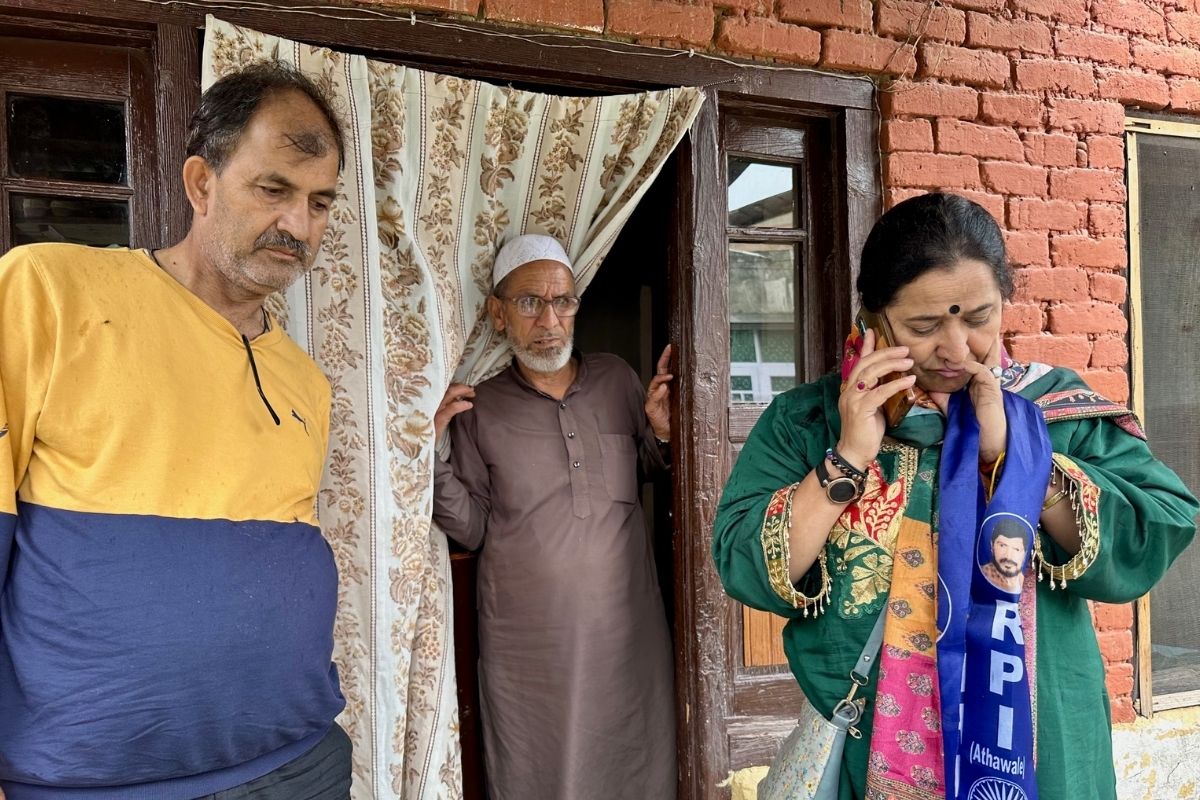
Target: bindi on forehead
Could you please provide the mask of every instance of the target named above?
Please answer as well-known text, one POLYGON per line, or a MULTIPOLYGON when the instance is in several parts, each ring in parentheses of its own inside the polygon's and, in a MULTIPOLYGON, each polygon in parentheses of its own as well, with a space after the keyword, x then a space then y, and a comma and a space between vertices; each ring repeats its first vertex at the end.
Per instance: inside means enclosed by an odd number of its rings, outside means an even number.
POLYGON ((961 310, 959 305, 954 304, 949 307, 948 312, 952 315, 957 315, 961 310))

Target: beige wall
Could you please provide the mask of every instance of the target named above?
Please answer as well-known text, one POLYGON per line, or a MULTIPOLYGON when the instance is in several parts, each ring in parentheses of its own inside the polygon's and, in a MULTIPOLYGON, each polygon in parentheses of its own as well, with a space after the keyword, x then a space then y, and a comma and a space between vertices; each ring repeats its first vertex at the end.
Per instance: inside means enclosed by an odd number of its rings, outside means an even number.
POLYGON ((1158 713, 1151 719, 1140 718, 1133 723, 1116 726, 1113 731, 1114 759, 1118 781, 1118 797, 1122 800, 1174 800, 1178 798, 1200 798, 1200 707, 1158 713))

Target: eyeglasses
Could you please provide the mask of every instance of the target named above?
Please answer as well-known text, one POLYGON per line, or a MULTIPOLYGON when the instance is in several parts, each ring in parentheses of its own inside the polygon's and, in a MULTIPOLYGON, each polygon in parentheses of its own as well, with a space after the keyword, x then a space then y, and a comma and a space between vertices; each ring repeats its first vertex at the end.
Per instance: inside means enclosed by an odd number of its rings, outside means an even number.
POLYGON ((557 317, 570 317, 577 314, 581 301, 579 297, 571 295, 561 295, 548 300, 538 296, 528 295, 514 297, 504 297, 500 299, 514 304, 519 315, 529 318, 539 318, 548 303, 557 317))

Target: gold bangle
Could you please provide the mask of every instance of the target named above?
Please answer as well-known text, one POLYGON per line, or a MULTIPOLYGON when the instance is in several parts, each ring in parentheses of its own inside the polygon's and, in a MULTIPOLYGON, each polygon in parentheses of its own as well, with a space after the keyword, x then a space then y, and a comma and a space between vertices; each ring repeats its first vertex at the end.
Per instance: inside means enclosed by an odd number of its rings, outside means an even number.
POLYGON ((988 464, 980 464, 980 475, 986 487, 986 496, 989 501, 994 493, 997 479, 1006 456, 1006 452, 1002 451, 994 461, 988 464))
POLYGON ((1068 496, 1068 490, 1066 488, 1061 489, 1045 501, 1042 508, 1043 512, 1048 510, 1060 502, 1068 496))
POLYGON ((989 497, 994 496, 995 489, 997 480, 1005 460, 1006 455, 1006 451, 1002 451, 998 457, 992 468, 989 484, 988 493, 989 497))

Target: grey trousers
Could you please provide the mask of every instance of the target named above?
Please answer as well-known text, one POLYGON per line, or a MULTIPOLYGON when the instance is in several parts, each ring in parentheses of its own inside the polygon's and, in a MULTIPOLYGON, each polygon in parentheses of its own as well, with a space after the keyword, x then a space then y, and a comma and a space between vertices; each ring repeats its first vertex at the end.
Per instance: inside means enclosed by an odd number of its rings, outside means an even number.
POLYGON ((267 774, 242 785, 197 799, 199 800, 348 800, 351 783, 351 760, 352 744, 346 733, 335 723, 326 735, 311 751, 267 774))

